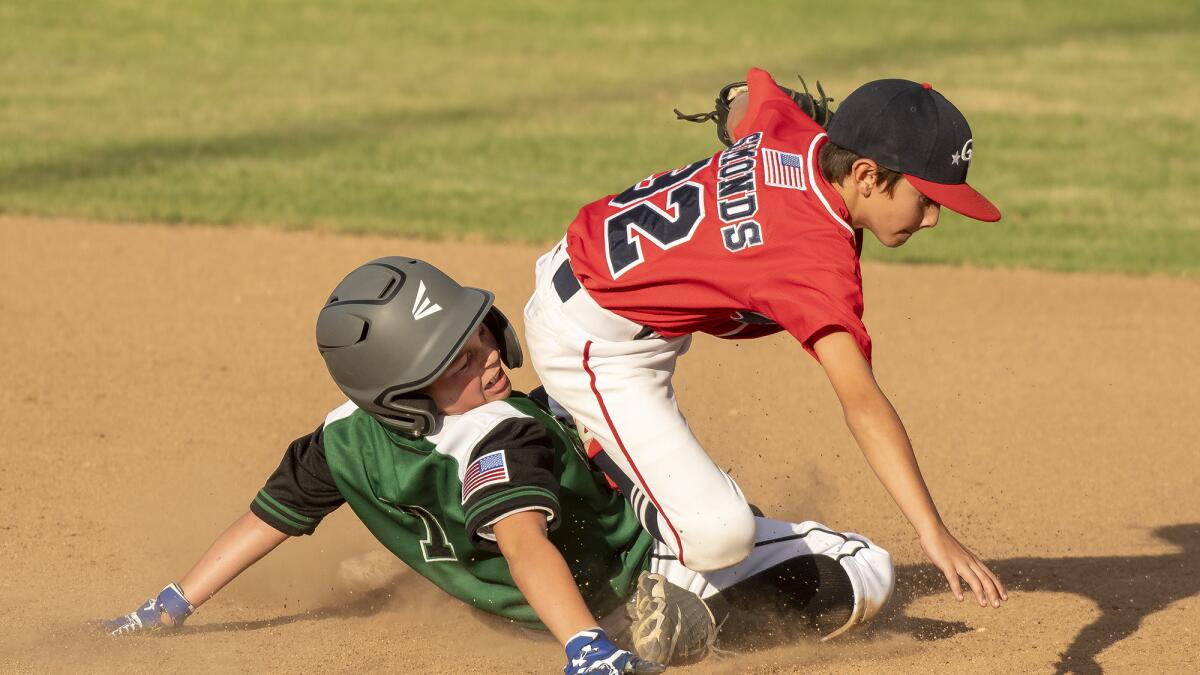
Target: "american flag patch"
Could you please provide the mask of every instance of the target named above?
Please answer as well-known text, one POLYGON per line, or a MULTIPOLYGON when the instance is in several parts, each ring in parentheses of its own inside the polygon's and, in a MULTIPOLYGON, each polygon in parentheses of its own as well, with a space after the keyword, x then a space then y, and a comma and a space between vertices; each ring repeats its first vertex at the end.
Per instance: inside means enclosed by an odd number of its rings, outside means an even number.
POLYGON ((806 190, 803 171, 803 159, 801 155, 763 148, 762 152, 763 156, 764 179, 765 185, 800 190, 806 190))
POLYGON ((489 485, 506 482, 510 479, 505 457, 504 450, 498 450, 479 457, 468 466, 463 479, 463 503, 465 504, 473 493, 489 485))

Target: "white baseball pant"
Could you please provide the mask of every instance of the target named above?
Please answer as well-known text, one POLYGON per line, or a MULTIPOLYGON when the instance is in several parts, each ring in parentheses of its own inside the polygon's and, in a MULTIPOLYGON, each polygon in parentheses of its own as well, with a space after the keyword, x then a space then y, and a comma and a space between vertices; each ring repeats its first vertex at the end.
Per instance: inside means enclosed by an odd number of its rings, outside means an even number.
MULTIPOLYGON (((669 582, 693 593, 706 601, 715 614, 727 647, 738 649, 739 634, 758 633, 775 641, 787 641, 789 631, 813 618, 815 594, 825 594, 824 608, 846 618, 842 625, 824 625, 822 641, 831 639, 873 618, 889 600, 894 590, 894 570, 889 553, 866 538, 854 533, 838 533, 817 522, 807 521, 797 524, 757 517, 755 543, 751 555, 735 566, 710 572, 699 572, 684 567, 664 544, 657 544, 651 556, 651 571, 662 575, 669 582), (802 564, 815 557, 824 557, 845 572, 853 598, 851 607, 844 604, 845 582, 835 579, 824 567, 802 564), (838 598, 835 608, 828 604, 829 598, 838 598)), ((600 620, 600 625, 613 635, 619 634, 628 626, 629 618, 623 607, 600 620)))
POLYGON ((837 562, 846 573, 853 591, 854 600, 848 621, 822 638, 827 641, 874 617, 893 594, 895 579, 894 570, 889 553, 865 537, 851 532, 838 533, 817 522, 807 521, 797 524, 757 517, 754 550, 744 561, 732 567, 710 572, 699 572, 689 569, 658 546, 652 555, 650 571, 663 575, 668 581, 708 600, 759 574, 788 561, 806 556, 825 556, 837 562))
POLYGON ((533 365, 546 391, 598 440, 604 452, 595 459, 619 486, 648 532, 665 545, 690 569, 704 571, 731 567, 749 556, 755 544, 755 520, 744 495, 735 482, 711 460, 690 429, 678 407, 672 383, 676 360, 690 345, 690 336, 663 339, 637 324, 600 307, 572 275, 564 241, 537 261, 535 290, 525 309, 525 335, 533 365))

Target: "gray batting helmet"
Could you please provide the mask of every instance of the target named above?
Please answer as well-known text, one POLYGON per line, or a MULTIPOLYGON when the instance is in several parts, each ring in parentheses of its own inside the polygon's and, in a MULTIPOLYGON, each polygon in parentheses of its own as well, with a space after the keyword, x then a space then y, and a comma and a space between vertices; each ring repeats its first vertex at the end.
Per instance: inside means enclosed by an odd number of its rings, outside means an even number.
POLYGON ((316 335, 319 350, 335 383, 356 405, 387 426, 410 435, 423 436, 432 428, 437 411, 430 397, 413 393, 429 385, 443 372, 481 323, 486 324, 496 337, 502 362, 513 369, 522 365, 522 351, 511 323, 493 304, 495 294, 481 289, 463 287, 428 262, 402 257, 386 257, 369 262, 353 271, 334 289, 318 317, 316 335))

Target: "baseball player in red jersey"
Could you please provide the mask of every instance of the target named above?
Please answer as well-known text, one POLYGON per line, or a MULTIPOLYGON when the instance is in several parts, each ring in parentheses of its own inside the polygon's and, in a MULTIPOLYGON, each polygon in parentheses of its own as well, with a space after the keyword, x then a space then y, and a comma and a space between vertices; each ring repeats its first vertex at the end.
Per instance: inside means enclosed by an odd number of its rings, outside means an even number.
POLYGON ((632 502, 644 526, 693 570, 721 569, 744 559, 755 545, 754 520, 742 490, 706 454, 677 407, 672 381, 676 359, 686 351, 694 332, 743 340, 787 330, 822 365, 844 409, 846 422, 874 472, 916 530, 925 553, 945 575, 957 599, 963 599, 960 578, 967 582, 980 604, 997 606, 1008 597, 999 579, 947 530, 927 489, 902 422, 872 376, 870 336, 862 321, 863 301, 859 256, 865 229, 889 247, 901 245, 918 230, 935 226, 942 205, 978 220, 999 220, 999 211, 965 182, 973 146, 967 121, 952 104, 928 84, 883 79, 860 87, 840 106, 827 132, 801 111, 764 70, 750 70, 747 91, 733 99, 727 125, 733 143, 726 150, 683 167, 656 174, 582 208, 561 243, 537 261, 535 291, 525 310, 526 336, 535 368, 546 390, 592 434, 601 451, 595 458, 632 502))

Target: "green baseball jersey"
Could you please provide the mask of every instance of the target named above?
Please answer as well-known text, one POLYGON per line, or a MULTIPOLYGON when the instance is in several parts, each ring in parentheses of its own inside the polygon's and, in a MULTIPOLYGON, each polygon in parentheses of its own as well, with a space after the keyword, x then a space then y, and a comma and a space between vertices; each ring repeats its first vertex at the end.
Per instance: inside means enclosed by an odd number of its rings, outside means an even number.
POLYGON ((478 608, 529 627, 544 628, 514 582, 492 532, 493 524, 514 513, 536 509, 547 515, 551 540, 563 555, 590 610, 598 619, 614 610, 632 594, 638 573, 648 568, 652 539, 640 526, 630 506, 583 457, 577 436, 527 397, 515 395, 462 414, 441 417, 435 432, 417 439, 390 430, 349 402, 333 411, 316 431, 291 443, 281 463, 251 504, 251 511, 276 528, 290 535, 311 534, 323 517, 346 502, 381 543, 411 567, 450 594, 478 608))

